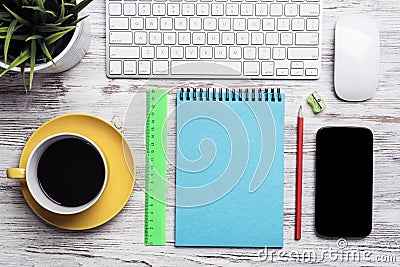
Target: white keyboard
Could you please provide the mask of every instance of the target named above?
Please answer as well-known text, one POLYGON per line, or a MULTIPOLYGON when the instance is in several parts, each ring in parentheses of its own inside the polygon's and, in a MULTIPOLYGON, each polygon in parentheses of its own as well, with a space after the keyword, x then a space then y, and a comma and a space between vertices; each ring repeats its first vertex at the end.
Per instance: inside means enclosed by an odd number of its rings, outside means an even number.
POLYGON ((321 67, 321 50, 322 0, 107 0, 106 67, 107 77, 114 78, 188 78, 241 79, 245 78, 258 79, 319 79, 321 67))

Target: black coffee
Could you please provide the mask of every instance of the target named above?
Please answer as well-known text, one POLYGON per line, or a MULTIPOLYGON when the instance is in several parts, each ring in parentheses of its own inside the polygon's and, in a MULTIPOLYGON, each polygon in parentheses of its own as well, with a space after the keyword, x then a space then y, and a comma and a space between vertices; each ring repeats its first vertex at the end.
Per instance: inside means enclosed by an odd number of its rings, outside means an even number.
POLYGON ((68 207, 75 207, 83 205, 89 202, 97 196, 102 189, 105 178, 105 170, 104 163, 100 154, 89 142, 76 138, 67 138, 54 143, 47 148, 41 157, 38 164, 38 177, 39 183, 43 191, 51 200, 60 205, 68 207))

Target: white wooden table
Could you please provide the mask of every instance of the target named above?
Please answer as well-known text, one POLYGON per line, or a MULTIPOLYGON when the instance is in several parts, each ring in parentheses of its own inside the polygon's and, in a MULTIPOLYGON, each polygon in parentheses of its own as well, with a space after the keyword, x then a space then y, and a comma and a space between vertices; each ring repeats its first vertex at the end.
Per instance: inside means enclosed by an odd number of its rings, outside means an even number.
MULTIPOLYGON (((33 90, 26 95, 22 87, 19 74, 12 74, 0 79, 0 266, 10 265, 85 266, 156 265, 160 266, 187 265, 265 265, 273 261, 291 265, 312 262, 317 262, 329 265, 384 265, 383 261, 389 261, 388 265, 398 265, 400 261, 400 65, 400 2, 396 0, 365 0, 361 1, 324 0, 323 45, 322 58, 323 62, 322 77, 317 81, 256 81, 257 86, 280 86, 286 94, 285 151, 285 168, 284 249, 268 250, 268 259, 259 249, 221 248, 174 248, 174 206, 169 204, 167 212, 167 247, 147 247, 143 245, 144 227, 144 171, 145 140, 144 135, 144 93, 146 88, 169 88, 187 82, 200 85, 205 81, 125 80, 112 80, 105 77, 105 1, 95 0, 89 7, 93 35, 90 51, 78 66, 63 74, 36 77, 33 90), (24 143, 37 127, 55 116, 78 112, 89 113, 104 118, 123 131, 132 144, 137 166, 136 186, 126 207, 113 220, 98 228, 80 232, 67 231, 49 225, 36 216, 27 205, 21 193, 18 181, 5 179, 5 168, 17 166, 24 143), (314 231, 314 190, 315 134, 320 127, 328 125, 348 125, 369 127, 374 132, 375 144, 373 231, 366 239, 347 239, 347 247, 342 250, 337 247, 338 239, 324 239, 317 237, 314 231), (381 70, 379 88, 372 99, 362 103, 348 103, 338 100, 333 90, 334 27, 338 16, 348 13, 360 13, 372 16, 378 23, 382 43, 381 70), (305 105, 303 238, 299 241, 294 241, 296 124, 296 116, 299 105, 305 105), (306 95, 317 89, 325 99, 328 109, 322 114, 314 115, 306 103, 306 95), (141 101, 137 107, 136 127, 124 127, 125 114, 132 99, 141 101), (309 257, 311 250, 317 257, 309 257)), ((170 159, 168 178, 171 182, 168 188, 168 203, 174 203, 174 189, 175 117, 173 112, 169 119, 169 146, 168 155, 170 159)), ((225 86, 249 86, 247 81, 224 81, 225 86)), ((170 111, 174 108, 174 97, 170 96, 170 111)))

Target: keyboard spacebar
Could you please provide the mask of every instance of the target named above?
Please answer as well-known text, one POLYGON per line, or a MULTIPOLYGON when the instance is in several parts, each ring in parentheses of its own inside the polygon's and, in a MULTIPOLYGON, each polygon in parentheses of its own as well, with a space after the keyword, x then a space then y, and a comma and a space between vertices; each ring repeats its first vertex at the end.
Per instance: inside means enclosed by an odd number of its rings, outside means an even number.
POLYGON ((201 60, 193 61, 179 61, 175 60, 171 62, 171 75, 204 75, 227 76, 237 76, 241 75, 242 71, 242 66, 240 61, 199 61, 201 60))

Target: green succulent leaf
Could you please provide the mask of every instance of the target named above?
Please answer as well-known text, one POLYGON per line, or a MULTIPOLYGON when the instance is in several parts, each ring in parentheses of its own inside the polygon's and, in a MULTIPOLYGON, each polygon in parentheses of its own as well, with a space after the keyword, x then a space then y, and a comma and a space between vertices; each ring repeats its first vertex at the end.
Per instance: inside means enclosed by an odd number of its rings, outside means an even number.
POLYGON ((36 30, 43 33, 50 32, 48 33, 55 32, 59 32, 67 30, 72 30, 76 28, 76 26, 52 26, 47 25, 43 26, 39 26, 35 27, 36 30))
MULTIPOLYGON (((84 0, 82 1, 70 10, 75 14, 77 14, 81 11, 88 5, 93 1, 91 0, 84 0)), ((75 0, 74 2, 76 3, 75 0)))
POLYGON ((26 49, 17 57, 13 60, 5 70, 1 73, 0 72, 0 77, 1 77, 13 68, 19 66, 25 62, 30 58, 30 49, 26 49))
POLYGON ((38 6, 22 6, 23 9, 30 9, 36 11, 38 11, 44 14, 46 14, 46 9, 45 11, 44 7, 38 6))
POLYGON ((38 41, 43 53, 53 64, 54 66, 55 64, 55 62, 54 62, 50 52, 49 51, 45 43, 42 39, 39 39, 38 41))
POLYGON ((31 48, 30 65, 30 74, 29 85, 29 89, 33 88, 32 87, 34 74, 34 70, 36 57, 36 40, 32 40, 31 43, 31 48))
POLYGON ((34 35, 32 36, 31 36, 25 39, 26 43, 27 42, 32 40, 43 39, 45 38, 41 35, 34 35))
POLYGON ((59 40, 60 39, 66 34, 71 31, 75 29, 76 28, 73 28, 60 32, 55 33, 45 38, 45 41, 47 45, 49 45, 59 40))
POLYGON ((22 24, 28 27, 32 27, 32 24, 28 21, 24 19, 10 9, 5 5, 3 3, 3 7, 16 19, 22 24))
POLYGON ((16 26, 18 22, 19 21, 15 20, 11 22, 9 27, 8 28, 5 38, 4 45, 4 50, 3 48, 4 54, 4 61, 6 65, 8 53, 9 47, 13 33, 14 33, 16 26))

